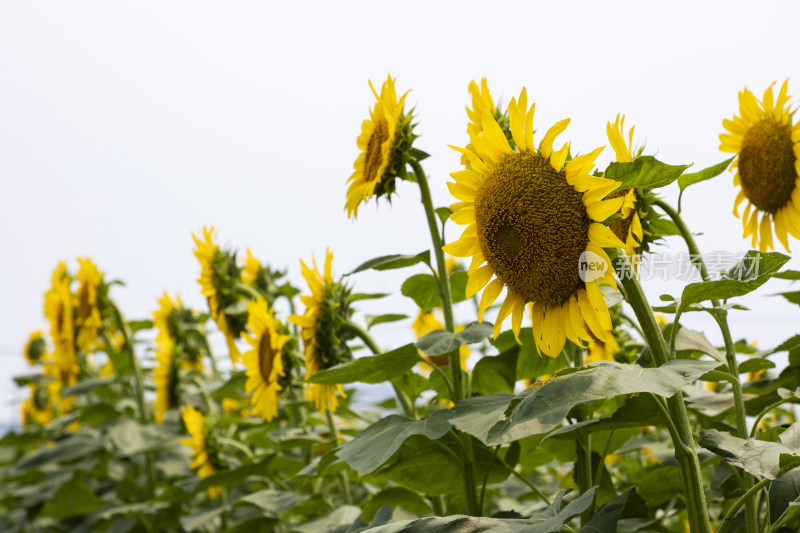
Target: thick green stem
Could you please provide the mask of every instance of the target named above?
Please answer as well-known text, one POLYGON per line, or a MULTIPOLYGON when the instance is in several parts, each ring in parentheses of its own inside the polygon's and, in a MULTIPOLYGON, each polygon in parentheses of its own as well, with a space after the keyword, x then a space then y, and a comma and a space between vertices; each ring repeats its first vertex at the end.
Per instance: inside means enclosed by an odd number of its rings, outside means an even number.
MULTIPOLYGON (((740 382, 735 350, 727 320, 727 314, 725 310, 717 309, 712 313, 718 324, 724 339, 726 352, 726 360, 729 372, 735 379, 731 383, 733 389, 737 436, 741 438, 747 438, 748 434, 744 401, 742 387, 740 382)), ((710 277, 694 238, 686 224, 674 208, 662 200, 657 200, 652 203, 662 209, 671 219, 678 229, 687 246, 691 260, 700 273, 703 281, 709 281, 710 277)), ((746 521, 747 533, 756 533, 758 528, 757 523, 757 512, 755 500, 749 500, 746 507, 746 521)), ((742 489, 746 491, 753 487, 754 480, 753 476, 747 472, 742 477, 742 489)), ((719 307, 719 301, 715 299, 711 301, 714 307, 719 307)), ((672 328, 677 330, 678 314, 672 328)), ((670 347, 674 350, 674 341, 670 347)))
MULTIPOLYGON (((676 457, 680 465, 684 492, 692 533, 710 533, 711 528, 707 511, 706 501, 700 464, 694 446, 694 439, 683 398, 682 393, 679 391, 667 400, 668 411, 677 432, 673 437, 676 457)), ((658 367, 668 361, 669 353, 667 345, 639 282, 625 255, 613 251, 611 258, 617 269, 617 274, 644 334, 654 360, 658 367)))
MULTIPOLYGON (((420 189, 422 203, 425 211, 436 259, 438 288, 447 331, 454 332, 455 328, 452 307, 452 301, 448 276, 444 258, 442 238, 439 229, 426 176, 424 171, 418 161, 412 160, 410 164, 413 170, 420 189)), ((471 437, 465 434, 459 434, 465 453, 465 457, 462 469, 467 506, 467 513, 474 516, 479 515, 479 503, 477 498, 474 471, 474 461, 471 437)), ((465 397, 465 391, 460 359, 459 349, 455 349, 449 356, 452 384, 452 403, 457 403, 465 397)))
MULTIPOLYGON (((339 483, 342 494, 345 501, 348 505, 352 505, 353 501, 348 477, 347 470, 339 471, 339 483)), ((326 410, 326 419, 331 436, 331 441, 334 446, 338 446, 338 431, 332 414, 330 410, 326 410)))
MULTIPOLYGON (((575 439, 576 451, 575 477, 580 493, 584 494, 592 488, 593 484, 591 452, 591 436, 588 434, 575 439)), ((583 350, 570 344, 568 347, 568 352, 572 352, 574 368, 580 368, 583 363, 583 350)), ((581 515, 581 524, 586 525, 591 519, 594 513, 593 502, 581 515)), ((578 422, 583 421, 589 418, 582 413, 578 417, 578 422)))

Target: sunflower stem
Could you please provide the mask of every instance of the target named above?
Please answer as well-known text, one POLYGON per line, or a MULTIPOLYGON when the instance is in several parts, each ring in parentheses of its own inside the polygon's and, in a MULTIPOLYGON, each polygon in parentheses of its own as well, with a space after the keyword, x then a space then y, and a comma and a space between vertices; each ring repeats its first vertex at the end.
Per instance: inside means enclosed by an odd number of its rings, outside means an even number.
MULTIPOLYGON (((701 467, 694 446, 694 439, 681 390, 667 400, 668 413, 678 433, 672 436, 676 458, 680 465, 685 498, 692 533, 710 533, 711 529, 707 509, 701 467)), ((625 254, 612 250, 611 259, 617 270, 617 275, 626 292, 628 300, 645 335, 645 339, 657 366, 665 364, 669 357, 668 347, 638 280, 625 254)))
MULTIPOLYGON (((580 437, 576 441, 576 450, 575 477, 581 494, 585 493, 593 487, 592 472, 591 449, 590 434, 580 437)), ((571 351, 574 367, 579 369, 583 363, 583 350, 571 344, 568 347, 568 353, 571 351)), ((581 524, 586 525, 591 519, 594 513, 593 502, 581 515, 581 524)), ((582 411, 577 417, 579 422, 589 419, 582 411)))
POLYGON ((764 478, 745 492, 731 507, 725 515, 719 529, 719 533, 723 533, 727 532, 731 522, 743 505, 748 501, 755 501, 752 497, 760 491, 766 485, 772 481, 768 478, 764 478))
MULTIPOLYGON (((352 505, 353 501, 348 476, 346 470, 344 470, 339 472, 339 486, 346 504, 352 505)), ((328 427, 331 434, 331 441, 334 447, 338 447, 338 433, 334 418, 330 410, 326 410, 325 414, 328 427)))
MULTIPOLYGON (((718 325, 723 336, 726 352, 726 360, 729 372, 735 378, 731 383, 733 389, 737 436, 746 439, 748 435, 746 420, 746 413, 735 350, 727 320, 727 312, 722 309, 715 309, 712 314, 718 325)), ((662 209, 670 218, 676 226, 687 246, 690 255, 690 259, 701 275, 703 281, 710 281, 710 275, 691 232, 677 211, 668 204, 662 200, 656 200, 652 203, 662 209)), ((756 533, 758 528, 756 503, 753 498, 746 502, 746 521, 747 533, 756 533)), ((745 472, 742 478, 742 489, 746 492, 753 488, 754 479, 752 475, 745 472)), ((720 303, 717 299, 711 299, 713 307, 719 307, 720 303)), ((677 322, 679 315, 677 313, 673 329, 677 329, 677 322)), ((674 350, 674 339, 670 348, 674 350)))
MULTIPOLYGON (((383 352, 382 351, 370 334, 358 324, 348 321, 342 327, 343 330, 348 331, 362 340, 375 356, 383 352)), ((414 407, 407 395, 398 387, 393 383, 391 383, 399 403, 402 408, 405 415, 410 418, 415 419, 416 415, 414 407)))
MULTIPOLYGON (((437 266, 437 279, 440 299, 444 316, 446 330, 452 333, 455 331, 449 280, 444 259, 443 244, 437 221, 427 180, 424 170, 418 161, 412 159, 409 163, 413 170, 420 189, 422 203, 424 207, 433 245, 437 266)), ((471 437, 465 434, 459 434, 465 453, 462 469, 468 514, 474 516, 480 515, 479 504, 477 497, 474 470, 474 461, 471 437)), ((465 394, 463 377, 461 367, 459 350, 457 349, 449 353, 449 363, 452 381, 452 400, 455 405, 463 399, 465 394)))

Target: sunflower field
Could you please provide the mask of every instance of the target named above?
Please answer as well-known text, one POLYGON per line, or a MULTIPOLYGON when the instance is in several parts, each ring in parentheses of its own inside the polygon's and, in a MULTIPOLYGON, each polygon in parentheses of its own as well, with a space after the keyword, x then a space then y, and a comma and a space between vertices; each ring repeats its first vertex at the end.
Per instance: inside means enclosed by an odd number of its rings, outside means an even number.
POLYGON ((379 200, 412 201, 396 193, 399 180, 415 184, 430 232, 418 249, 375 258, 343 274, 329 249, 299 261, 302 287, 251 251, 221 245, 217 230, 206 226, 192 235, 205 309, 187 308, 177 294, 154 295, 151 316, 130 318, 114 301, 119 282, 88 257, 56 264, 42 307, 50 330, 31 333, 23 354, 31 371, 14 379, 28 394, 21 407, 21 427, 0 437, 0 532, 153 532, 168 531, 394 533, 700 532, 800 532, 800 428, 794 409, 800 401, 800 327, 786 332, 784 343, 763 350, 728 325, 728 314, 749 312, 737 299, 769 285, 778 297, 800 305, 800 291, 790 289, 800 272, 786 269, 791 240, 800 239, 800 129, 787 83, 770 85, 760 98, 747 88, 738 94, 739 108, 723 125, 719 149, 729 158, 701 171, 659 161, 651 148, 639 144, 622 114, 607 123, 607 137, 616 159, 603 170, 594 165, 603 148, 577 147, 562 140, 570 119, 541 125, 526 88, 504 105, 493 99, 486 79, 469 84, 468 141, 447 185, 453 197, 432 199, 415 128, 418 119, 390 76, 378 87, 357 139, 358 154, 351 177, 342 183, 343 216, 356 220, 361 205, 379 200), (684 194, 693 185, 728 172, 738 192, 733 214, 741 219, 751 249, 723 271, 712 272, 680 212, 658 194, 667 186, 684 194), (415 343, 387 347, 379 336, 408 316, 396 313, 362 315, 359 306, 388 295, 359 292, 359 273, 400 269, 411 274, 395 291, 416 303, 415 343), (654 245, 670 235, 687 251, 692 276, 679 293, 648 302, 643 291, 654 245), (697 317, 711 317, 725 342, 717 347, 696 327, 697 317), (392 392, 389 400, 369 401, 365 383, 392 392), (225 337, 225 351, 212 350, 211 333, 225 337), (458 321, 454 306, 477 321, 458 321))

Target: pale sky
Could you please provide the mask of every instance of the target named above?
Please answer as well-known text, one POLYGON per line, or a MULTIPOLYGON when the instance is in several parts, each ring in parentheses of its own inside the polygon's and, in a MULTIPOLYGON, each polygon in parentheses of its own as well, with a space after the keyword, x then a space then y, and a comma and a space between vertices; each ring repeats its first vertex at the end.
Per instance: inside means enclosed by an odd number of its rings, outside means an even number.
MULTIPOLYGON (((335 250, 334 271, 343 274, 370 257, 425 250, 430 243, 416 185, 401 182, 394 203, 363 206, 355 223, 344 212, 346 184, 357 152, 355 140, 373 102, 367 80, 380 84, 390 72, 418 114, 418 147, 433 155, 425 163, 437 207, 454 201, 444 185, 449 173, 459 169, 459 157, 447 144, 465 145, 468 81, 487 75, 494 98, 507 102, 525 86, 536 107, 535 125, 541 132, 563 117, 573 118, 561 141, 571 141, 573 154, 607 144, 604 125, 622 111, 636 128, 636 139, 668 164, 693 163, 696 171, 729 157, 718 151, 722 120, 737 112, 737 92, 747 85, 759 95, 772 81, 790 78, 790 94, 800 95, 800 66, 795 55, 798 2, 689 2, 285 2, 47 2, 15 1, 0 2, 0 237, 4 253, 0 273, 0 425, 18 419, 19 392, 9 378, 26 371, 20 352, 30 330, 45 327, 41 299, 57 261, 66 259, 74 271, 77 256, 91 255, 107 276, 127 282, 112 293, 129 318, 149 317, 162 290, 179 293, 187 304, 203 308, 190 232, 214 224, 222 241, 244 250, 246 246, 274 267, 290 269, 291 279, 302 288, 297 259, 323 255, 327 244, 335 250)), ((685 216, 703 250, 743 251, 749 247, 731 210, 735 193, 729 173, 690 189, 684 201, 685 216)), ((773 281, 758 296, 741 299, 752 311, 732 315, 734 337, 757 338, 761 347, 773 346, 797 332, 800 309, 768 294, 787 290, 787 282, 773 281)), ((395 292, 397 296, 360 306, 368 312, 414 313, 413 302, 398 294, 401 281, 416 270, 365 274, 353 278, 358 292, 395 292)), ((409 321, 375 327, 374 334, 385 347, 410 341, 409 321)), ((645 283, 652 301, 666 291, 678 296, 681 283, 645 283)), ((720 342, 712 323, 692 315, 686 324, 720 342)), ((598 160, 601 170, 614 156, 609 146, 598 160)), ((470 308, 456 308, 464 321, 471 319, 470 308)), ((685 251, 681 243, 672 240, 673 251, 685 251)), ((674 200, 677 186, 663 193, 674 200)), ((460 232, 450 225, 450 241, 460 232)))

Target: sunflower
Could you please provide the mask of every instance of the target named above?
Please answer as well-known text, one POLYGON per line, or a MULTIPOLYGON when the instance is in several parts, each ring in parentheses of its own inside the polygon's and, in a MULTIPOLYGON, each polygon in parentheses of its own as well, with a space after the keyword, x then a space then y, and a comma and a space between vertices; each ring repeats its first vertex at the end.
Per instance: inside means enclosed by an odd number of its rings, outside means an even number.
POLYGON ((30 334, 23 350, 23 354, 29 365, 35 365, 39 363, 45 353, 47 348, 43 333, 40 329, 30 334))
MULTIPOLYGON (((349 290, 342 283, 334 281, 332 275, 332 252, 327 248, 323 274, 319 271, 316 260, 312 259, 313 269, 301 260, 301 271, 311 291, 311 295, 301 295, 301 299, 307 308, 304 315, 290 315, 290 321, 300 327, 305 350, 306 379, 320 371, 351 359, 351 353, 346 343, 347 337, 340 330, 349 317, 349 290)), ((338 406, 337 390, 342 397, 347 397, 341 385, 307 384, 305 395, 324 415, 327 410, 334 412, 338 406)))
POLYGON ((193 232, 192 236, 196 247, 194 253, 201 266, 201 274, 197 281, 201 286, 201 292, 207 298, 210 314, 225 337, 230 356, 234 364, 240 359, 241 354, 235 342, 235 336, 229 324, 225 312, 225 306, 223 300, 223 293, 219 285, 219 275, 216 267, 220 262, 228 263, 227 258, 218 245, 214 243, 214 228, 203 227, 203 240, 201 240, 193 232))
MULTIPOLYGON (((187 430, 192 438, 180 440, 182 444, 193 449, 193 461, 189 467, 196 470, 199 477, 204 478, 215 474, 218 470, 220 465, 217 456, 209 442, 209 428, 205 417, 190 405, 183 408, 182 417, 187 430)), ((209 497, 213 499, 223 492, 219 487, 209 487, 208 492, 209 497)))
MULTIPOLYGON (((488 85, 487 78, 482 77, 480 87, 474 80, 470 82, 468 89, 472 102, 472 109, 467 107, 468 124, 467 130, 470 140, 482 132, 482 116, 484 112, 489 112, 497 121, 509 141, 513 142, 508 125, 508 116, 493 101, 488 85)), ((469 159, 463 152, 461 158, 461 163, 465 166, 469 168, 469 159)), ((465 148, 471 151, 473 147, 471 143, 465 148)))
MULTIPOLYGON (((175 304, 166 291, 158 301, 159 309, 153 312, 154 324, 157 330, 155 355, 156 365, 153 371, 153 380, 156 387, 156 396, 154 406, 154 417, 157 424, 162 424, 165 413, 170 409, 178 407, 179 403, 179 381, 180 359, 178 349, 169 330, 169 321, 175 304)), ((177 299, 179 306, 181 300, 177 299)))
MULTIPOLYGON (((419 339, 431 332, 445 329, 444 324, 435 316, 433 312, 424 312, 421 310, 411 326, 418 340, 419 339)), ((429 364, 422 366, 425 371, 431 370, 434 365, 440 367, 449 366, 449 358, 447 355, 433 356, 429 356, 420 351, 420 354, 428 360, 429 364)), ((468 345, 462 344, 459 349, 461 368, 466 370, 466 361, 471 353, 468 345)), ((461 325, 456 327, 456 332, 463 330, 465 326, 461 325)))
POLYGON ((262 299, 248 302, 248 327, 252 335, 245 334, 245 338, 252 348, 243 354, 247 377, 246 390, 248 394, 253 393, 251 401, 253 415, 262 416, 265 420, 270 421, 278 415, 278 396, 282 388, 279 380, 286 375, 283 363, 283 355, 284 347, 291 336, 279 333, 279 324, 274 316, 274 311, 268 308, 267 302, 262 299))
POLYGON ((30 385, 31 396, 23 401, 21 405, 22 419, 23 426, 27 427, 33 425, 45 425, 54 419, 54 412, 52 403, 51 403, 47 387, 41 386, 30 385))
POLYGON ((595 361, 615 361, 615 356, 620 350, 619 345, 612 332, 608 333, 606 341, 602 341, 590 335, 588 342, 587 355, 583 362, 588 363, 595 361))
POLYGON ((469 156, 471 168, 450 174, 457 181, 448 183, 449 190, 461 202, 451 206, 453 222, 468 226, 459 240, 444 247, 445 251, 457 257, 472 257, 466 293, 468 298, 486 287, 479 304, 479 320, 505 287, 509 290, 499 310, 493 333, 496 338, 505 318, 512 314, 512 329, 518 342, 524 310, 528 303, 534 337, 540 351, 554 358, 560 353, 567 338, 579 345, 584 322, 598 339, 605 341, 612 326, 609 312, 597 280, 582 280, 579 267, 586 257, 604 264, 600 280, 616 286, 608 257, 602 247, 625 247, 622 243, 602 222, 622 208, 623 198, 603 200, 606 195, 618 188, 619 182, 589 175, 602 147, 568 161, 569 144, 554 152, 553 141, 568 125, 569 119, 562 120, 547 131, 537 149, 533 142, 533 105, 528 112, 526 92, 523 88, 518 101, 513 98, 509 105, 510 129, 518 149, 513 151, 495 118, 486 111, 482 117, 482 132, 472 139, 473 149, 455 149, 469 156))
POLYGON ((249 248, 248 249, 244 267, 242 268, 241 277, 242 282, 248 285, 255 286, 257 282, 259 274, 261 271, 261 264, 258 259, 254 256, 249 248))
POLYGON ((773 222, 775 234, 785 249, 789 250, 787 234, 800 239, 800 124, 793 125, 788 94, 788 80, 786 80, 775 98, 773 91, 774 83, 767 88, 760 102, 748 88, 739 93, 740 115, 723 121, 724 128, 729 132, 720 135, 720 151, 737 154, 730 168, 736 170, 733 184, 742 187, 736 198, 733 213, 739 218, 738 206, 747 199, 742 219, 745 237, 751 236, 753 248, 757 246, 762 252, 773 248, 772 229, 773 222))
POLYGON ((71 384, 72 378, 78 374, 79 367, 75 350, 75 344, 73 314, 73 299, 70 289, 70 280, 65 262, 60 261, 53 273, 51 279, 51 286, 45 293, 44 313, 50 325, 50 335, 55 348, 53 358, 58 368, 58 380, 65 384, 71 384))
POLYGON ((102 322, 99 303, 99 295, 103 281, 103 275, 91 259, 87 258, 78 258, 79 268, 76 274, 76 279, 79 283, 77 295, 77 311, 76 326, 78 327, 77 346, 86 353, 93 351, 102 322))
POLYGON ((395 81, 389 75, 382 86, 380 96, 370 80, 369 84, 377 101, 370 113, 370 118, 363 121, 361 133, 356 140, 360 152, 354 164, 354 172, 348 180, 347 198, 345 207, 349 218, 356 217, 359 205, 376 195, 386 194, 390 196, 394 189, 393 179, 397 174, 396 165, 404 166, 406 162, 398 158, 396 152, 402 153, 409 148, 414 136, 411 133, 410 117, 404 114, 404 102, 408 91, 398 99, 395 87, 395 81), (409 146, 403 147, 404 142, 409 146))
MULTIPOLYGON (((637 207, 637 199, 636 190, 632 188, 615 191, 608 198, 622 197, 624 199, 620 212, 620 217, 612 221, 609 227, 620 240, 625 243, 625 249, 629 259, 634 268, 638 268, 640 261, 637 251, 641 246, 644 235, 641 221, 637 207)), ((625 116, 618 114, 614 123, 607 122, 607 135, 610 143, 616 154, 616 161, 622 163, 632 161, 635 156, 632 152, 633 135, 635 127, 631 127, 628 132, 628 137, 626 142, 624 132, 624 124, 625 116)))

